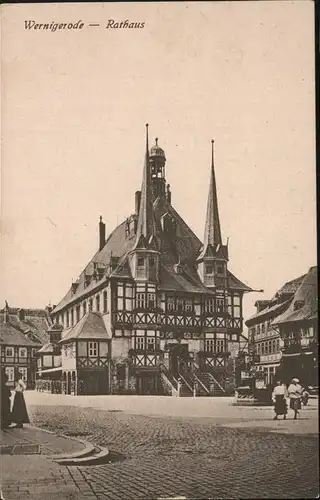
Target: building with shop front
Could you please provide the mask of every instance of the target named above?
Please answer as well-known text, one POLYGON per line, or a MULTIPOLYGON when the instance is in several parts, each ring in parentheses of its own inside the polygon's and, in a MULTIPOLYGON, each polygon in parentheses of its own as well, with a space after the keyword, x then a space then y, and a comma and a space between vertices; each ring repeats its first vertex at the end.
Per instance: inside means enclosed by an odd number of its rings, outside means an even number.
POLYGON ((288 384, 294 376, 299 378, 300 382, 306 387, 310 386, 314 387, 319 385, 318 358, 318 290, 318 284, 317 267, 310 268, 297 290, 288 308, 274 320, 274 325, 278 330, 283 343, 283 347, 281 363, 279 370, 279 375, 288 384))
POLYGON ((135 211, 106 237, 104 222, 99 218, 99 246, 95 255, 52 312, 54 335, 50 347, 61 360, 60 366, 51 366, 51 374, 59 374, 63 391, 72 394, 177 394, 178 390, 184 395, 214 395, 232 391, 235 385, 234 368, 243 330, 242 302, 244 293, 252 290, 229 271, 228 247, 222 240, 219 217, 212 142, 212 163, 203 243, 194 233, 172 205, 170 186, 166 182, 166 157, 158 142, 149 150, 147 127, 142 187, 135 195, 135 211))
MULTIPOLYGON (((291 361, 285 361, 294 357, 298 361, 297 350, 309 346, 308 337, 316 345, 315 317, 306 319, 306 307, 293 317, 297 319, 287 322, 288 318, 293 318, 292 309, 298 306, 294 305, 307 288, 316 294, 316 284, 312 287, 306 285, 306 280, 310 282, 310 276, 314 278, 317 269, 312 267, 308 274, 299 277, 284 284, 270 300, 261 300, 256 302, 256 313, 245 322, 248 329, 248 341, 249 351, 254 360, 254 372, 264 372, 265 383, 272 384, 275 378, 282 376, 288 381, 293 377, 301 377, 301 370, 294 367, 291 361), (311 329, 312 335, 308 333, 302 340, 302 346, 299 339, 298 330, 305 327, 306 322, 311 329), (283 366, 288 366, 291 362, 291 368, 287 369, 283 366), (293 356, 287 349, 294 351, 293 356)), ((316 314, 313 305, 312 314, 316 314)))
POLYGON ((14 380, 18 377, 20 373, 28 388, 34 388, 35 384, 36 374, 37 351, 48 342, 48 338, 47 331, 51 324, 50 314, 48 309, 32 309, 12 308, 6 303, 5 307, 0 312, 0 334, 1 368, 8 376, 8 386, 14 387, 14 380))

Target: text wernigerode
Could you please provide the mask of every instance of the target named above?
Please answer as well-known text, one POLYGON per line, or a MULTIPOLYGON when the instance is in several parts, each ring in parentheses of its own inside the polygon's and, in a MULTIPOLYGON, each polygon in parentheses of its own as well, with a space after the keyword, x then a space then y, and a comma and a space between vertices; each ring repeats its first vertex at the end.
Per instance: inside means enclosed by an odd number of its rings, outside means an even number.
MULTIPOLYGON (((33 30, 50 31, 52 32, 64 30, 82 30, 85 26, 85 24, 81 19, 76 22, 61 22, 61 23, 53 21, 50 23, 38 23, 34 20, 25 20, 25 30, 33 30)), ((136 29, 140 29, 145 27, 145 22, 133 22, 127 19, 123 21, 117 21, 113 19, 109 19, 106 24, 94 23, 96 24, 88 24, 88 26, 94 26, 98 27, 101 26, 108 29, 136 29)))

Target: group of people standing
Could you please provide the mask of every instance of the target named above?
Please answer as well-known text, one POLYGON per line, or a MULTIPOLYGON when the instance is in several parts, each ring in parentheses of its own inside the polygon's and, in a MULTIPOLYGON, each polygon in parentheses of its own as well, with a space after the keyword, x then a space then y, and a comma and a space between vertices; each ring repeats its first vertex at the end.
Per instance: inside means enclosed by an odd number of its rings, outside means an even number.
POLYGON ((274 420, 278 420, 277 419, 279 415, 283 415, 284 420, 285 419, 288 411, 287 406, 287 399, 288 397, 290 402, 289 407, 293 410, 294 414, 294 419, 297 419, 302 402, 306 403, 306 392, 300 384, 299 379, 293 378, 291 383, 288 388, 281 380, 278 380, 276 385, 273 391, 272 398, 274 403, 274 407, 275 415, 274 420))
POLYGON ((14 395, 13 394, 12 411, 11 408, 11 403, 12 393, 9 387, 7 386, 8 378, 7 374, 3 373, 1 375, 1 429, 8 429, 11 424, 17 424, 13 427, 22 428, 24 423, 30 423, 23 393, 26 387, 21 375, 15 380, 14 395))

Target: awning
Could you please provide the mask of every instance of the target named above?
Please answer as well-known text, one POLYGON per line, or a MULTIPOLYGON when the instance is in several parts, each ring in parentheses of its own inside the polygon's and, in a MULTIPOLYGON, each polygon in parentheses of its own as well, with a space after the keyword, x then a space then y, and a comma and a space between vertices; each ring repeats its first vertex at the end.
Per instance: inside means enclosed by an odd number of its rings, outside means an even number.
POLYGON ((284 353, 283 352, 282 357, 288 357, 299 356, 312 355, 315 353, 311 352, 303 352, 301 353, 286 353, 288 354, 284 353))
POLYGON ((50 373, 62 371, 62 367, 57 367, 55 368, 47 369, 36 372, 40 375, 48 373, 50 373))

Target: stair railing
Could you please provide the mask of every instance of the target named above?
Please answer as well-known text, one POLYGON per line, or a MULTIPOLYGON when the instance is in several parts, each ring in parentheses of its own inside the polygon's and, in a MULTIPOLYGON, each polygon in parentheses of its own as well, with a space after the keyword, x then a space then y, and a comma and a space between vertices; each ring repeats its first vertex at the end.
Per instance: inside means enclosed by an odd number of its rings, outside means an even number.
POLYGON ((162 363, 159 365, 161 371, 165 376, 175 391, 178 391, 178 382, 177 380, 169 369, 162 363))
POLYGON ((187 385, 188 389, 193 393, 193 387, 191 387, 191 386, 184 376, 179 372, 179 376, 183 382, 187 385))
POLYGON ((197 381, 204 389, 209 395, 210 393, 210 391, 201 380, 196 373, 194 374, 196 381, 197 379, 197 381))
MULTIPOLYGON (((207 371, 203 373, 207 373, 215 384, 221 389, 221 391, 225 393, 226 392, 222 385, 220 383, 212 373, 212 372, 208 370, 209 371, 207 371)), ((201 371, 199 367, 196 363, 194 363, 195 371, 195 375, 197 375, 197 373, 201 374, 201 371)))

